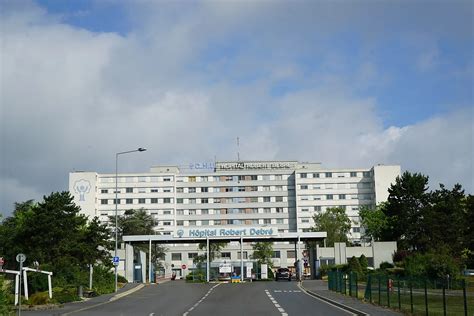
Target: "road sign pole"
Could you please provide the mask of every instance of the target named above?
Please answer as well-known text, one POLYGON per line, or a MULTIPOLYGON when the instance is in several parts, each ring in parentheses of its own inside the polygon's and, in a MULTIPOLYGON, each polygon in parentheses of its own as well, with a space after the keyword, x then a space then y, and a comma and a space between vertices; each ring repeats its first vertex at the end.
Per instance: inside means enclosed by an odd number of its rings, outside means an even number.
MULTIPOLYGON (((19 288, 18 286, 19 292, 19 302, 18 315, 21 316, 21 284, 22 280, 23 264, 26 259, 26 257, 23 253, 19 253, 16 257, 16 261, 19 262, 20 266, 19 275, 19 288)), ((28 295, 27 290, 27 286, 25 283, 25 296, 27 296, 28 295)), ((25 275, 26 278, 26 271, 24 271, 25 275)))

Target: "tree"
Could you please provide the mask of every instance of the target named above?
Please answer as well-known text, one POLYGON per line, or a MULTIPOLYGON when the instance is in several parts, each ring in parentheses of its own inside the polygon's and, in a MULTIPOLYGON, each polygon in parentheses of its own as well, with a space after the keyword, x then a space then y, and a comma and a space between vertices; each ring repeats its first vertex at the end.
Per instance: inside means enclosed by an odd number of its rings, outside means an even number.
POLYGON ((312 229, 312 231, 323 231, 327 232, 327 241, 326 245, 329 247, 333 247, 335 242, 347 242, 348 239, 347 236, 350 231, 351 226, 351 222, 344 209, 340 207, 333 208, 328 208, 325 213, 317 214, 314 215, 313 218, 315 225, 312 229))
POLYGON ((270 267, 274 266, 273 265, 272 256, 273 258, 273 244, 270 242, 257 242, 252 245, 253 251, 252 258, 257 260, 257 261, 259 265, 263 264, 267 264, 270 267))
MULTIPOLYGON (((220 253, 222 249, 226 247, 228 243, 226 242, 215 242, 209 241, 209 259, 211 263, 216 257, 220 257, 220 253)), ((203 243, 199 243, 198 248, 201 250, 205 250, 206 254, 197 257, 199 257, 196 261, 202 260, 202 262, 206 261, 207 259, 207 243, 205 242, 201 242, 203 243)))
MULTIPOLYGON (((118 230, 118 237, 119 243, 121 243, 124 235, 151 235, 155 234, 154 228, 156 225, 156 221, 154 220, 152 215, 147 214, 146 210, 142 209, 136 210, 130 209, 125 211, 123 215, 117 217, 118 230)), ((155 243, 152 246, 151 260, 155 267, 156 270, 160 265, 159 259, 164 258, 167 248, 155 243)), ((136 243, 135 247, 140 250, 148 253, 149 249, 148 243, 136 243)), ((114 229, 115 227, 115 216, 109 216, 109 222, 114 229)))
POLYGON ((382 231, 381 240, 395 240, 400 248, 404 249, 417 250, 420 246, 419 242, 425 228, 422 223, 426 206, 429 205, 428 182, 428 177, 417 173, 411 173, 407 171, 400 177, 396 177, 396 182, 388 188, 389 195, 387 203, 383 209, 384 214, 387 216, 387 225, 382 231))
POLYGON ((16 268, 15 255, 20 252, 27 254, 25 265, 31 265, 33 261, 38 261, 41 267, 47 266, 54 272, 56 285, 73 284, 79 285, 82 281, 82 270, 87 277, 87 264, 99 261, 111 267, 109 251, 112 247, 109 229, 104 225, 100 224, 96 217, 89 222, 85 216, 79 214, 80 208, 74 204, 72 196, 67 192, 56 192, 44 197, 42 202, 36 204, 32 200, 21 203, 15 203, 15 209, 11 217, 6 218, 0 225, 0 255, 6 258, 6 268, 16 268))
POLYGON ((365 233, 364 237, 369 240, 378 241, 382 239, 382 234, 385 229, 387 229, 388 220, 383 210, 386 204, 381 202, 374 210, 367 206, 363 206, 360 208, 359 215, 361 219, 361 224, 365 229, 365 233))
POLYGON ((474 195, 468 195, 464 201, 464 227, 463 231, 464 231, 463 235, 464 237, 462 243, 463 250, 462 251, 462 258, 467 268, 474 268, 474 221, 472 220, 474 217, 474 195))
POLYGON ((366 272, 368 268, 369 262, 368 264, 368 260, 364 254, 363 254, 359 257, 358 261, 359 260, 360 265, 363 272, 366 272))

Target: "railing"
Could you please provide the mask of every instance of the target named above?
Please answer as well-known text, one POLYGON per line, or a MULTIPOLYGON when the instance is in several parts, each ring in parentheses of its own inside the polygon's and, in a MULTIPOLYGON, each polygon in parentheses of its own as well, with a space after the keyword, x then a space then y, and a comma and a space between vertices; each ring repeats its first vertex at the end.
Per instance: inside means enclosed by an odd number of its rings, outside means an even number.
POLYGON ((328 289, 337 292, 357 298, 363 299, 374 304, 384 306, 417 315, 474 315, 474 282, 463 279, 459 280, 432 280, 425 278, 395 277, 383 274, 369 274, 365 276, 358 276, 356 272, 345 273, 341 271, 330 271, 328 274, 328 289))

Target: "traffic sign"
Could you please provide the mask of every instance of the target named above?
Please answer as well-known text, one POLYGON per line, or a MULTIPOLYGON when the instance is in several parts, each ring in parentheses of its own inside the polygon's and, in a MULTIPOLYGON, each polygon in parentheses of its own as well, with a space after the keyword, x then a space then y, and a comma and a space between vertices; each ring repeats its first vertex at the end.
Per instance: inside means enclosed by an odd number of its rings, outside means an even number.
POLYGON ((26 260, 26 255, 22 254, 24 253, 19 253, 18 255, 17 253, 16 260, 17 262, 22 263, 26 260))
POLYGON ((2 257, 0 257, 0 265, 1 267, 4 263, 4 258, 2 257))
POLYGON ((114 256, 113 259, 113 264, 117 266, 118 264, 119 266, 120 258, 118 256, 114 256))
POLYGON ((181 267, 184 271, 187 267, 184 263, 181 267))

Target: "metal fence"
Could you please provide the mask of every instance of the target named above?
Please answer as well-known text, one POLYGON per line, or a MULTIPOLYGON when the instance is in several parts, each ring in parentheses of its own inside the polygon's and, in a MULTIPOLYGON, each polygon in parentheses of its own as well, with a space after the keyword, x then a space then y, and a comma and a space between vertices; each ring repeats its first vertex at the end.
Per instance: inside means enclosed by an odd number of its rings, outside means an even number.
POLYGON ((463 279, 459 280, 433 280, 421 278, 396 277, 383 274, 371 274, 360 276, 355 272, 345 273, 341 271, 330 271, 328 274, 328 289, 334 291, 357 298, 362 299, 375 304, 396 309, 416 315, 461 315, 470 316, 474 315, 474 282, 467 282, 463 279))

